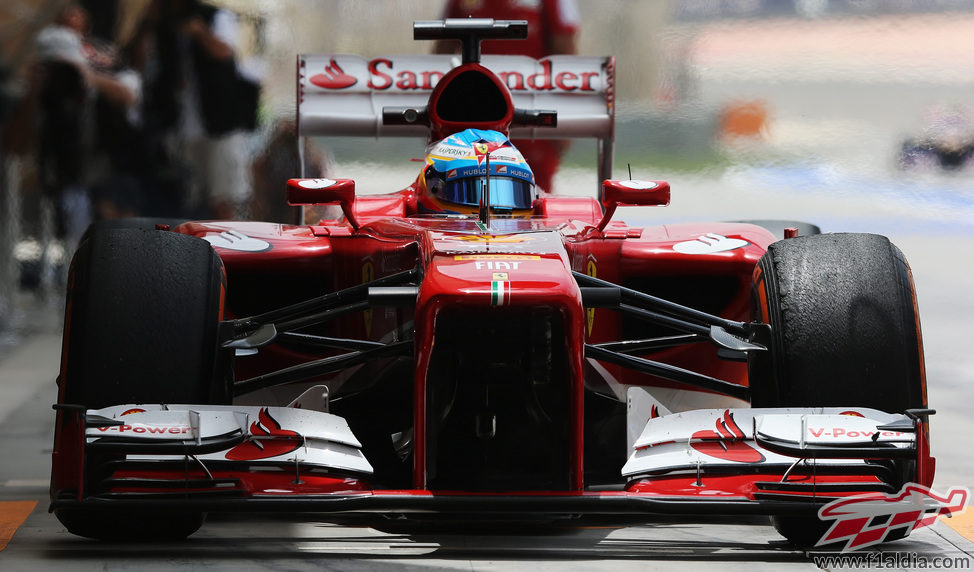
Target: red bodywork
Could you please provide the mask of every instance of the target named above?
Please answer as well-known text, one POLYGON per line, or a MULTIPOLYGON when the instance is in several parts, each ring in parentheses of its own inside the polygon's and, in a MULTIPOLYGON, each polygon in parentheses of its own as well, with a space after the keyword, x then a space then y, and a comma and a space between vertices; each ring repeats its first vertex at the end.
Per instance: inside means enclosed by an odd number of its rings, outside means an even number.
MULTIPOLYGON (((194 222, 181 225, 175 231, 202 237, 233 230, 270 243, 270 250, 258 253, 233 251, 216 247, 227 269, 230 315, 256 313, 254 306, 239 310, 234 304, 235 277, 274 273, 281 277, 281 285, 314 281, 333 292, 421 265, 424 278, 415 310, 416 356, 414 408, 417 446, 414 485, 425 487, 423 441, 426 372, 434 342, 436 317, 445 307, 491 307, 491 279, 495 272, 508 272, 504 305, 517 308, 551 307, 566 318, 568 355, 574 356, 570 367, 572 400, 572 487, 582 489, 582 396, 585 386, 583 356, 584 344, 620 339, 621 318, 608 310, 595 310, 590 328, 573 271, 585 273, 617 284, 653 279, 720 280, 734 289, 725 293, 720 315, 735 320, 748 320, 751 272, 773 237, 764 228, 740 223, 681 224, 642 229, 615 222, 600 233, 594 227, 602 213, 595 199, 547 197, 538 201, 537 211, 559 216, 495 221, 505 226, 505 235, 479 234, 473 221, 398 218, 402 202, 390 199, 391 218, 365 224, 354 234, 346 223, 328 223, 300 228, 263 223, 194 222), (709 232, 743 240, 749 244, 729 252, 688 256, 672 250, 675 243, 693 241, 709 232)), ((711 349, 685 346, 659 352, 655 359, 746 385, 746 365, 720 360, 711 349)), ((400 324, 374 312, 345 318, 337 328, 349 336, 380 340, 400 324)), ((244 357, 236 361, 238 379, 309 360, 312 356, 298 355, 270 346, 253 369, 244 357)), ((607 364, 614 377, 628 385, 674 385, 668 381, 607 364)), ((293 301, 278 287, 268 302, 276 305, 293 301)), ((379 218, 372 212, 364 220, 379 218)))

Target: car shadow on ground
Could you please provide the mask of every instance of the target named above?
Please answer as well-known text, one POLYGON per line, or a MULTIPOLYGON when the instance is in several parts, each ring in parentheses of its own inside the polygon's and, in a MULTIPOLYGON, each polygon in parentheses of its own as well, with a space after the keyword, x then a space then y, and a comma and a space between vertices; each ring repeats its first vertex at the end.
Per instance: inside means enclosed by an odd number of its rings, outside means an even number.
POLYGON ((601 524, 597 522, 557 523, 540 526, 501 524, 474 527, 455 523, 449 531, 442 526, 414 527, 411 533, 380 531, 371 527, 302 522, 290 516, 224 514, 212 517, 199 533, 182 542, 132 543, 97 542, 71 537, 45 546, 46 559, 92 563, 150 561, 173 563, 255 561, 272 568, 289 563, 310 563, 319 559, 340 560, 376 570, 377 559, 399 570, 429 569, 428 561, 553 562, 613 561, 702 562, 753 562, 780 564, 809 562, 805 553, 778 539, 764 518, 721 517, 695 520, 667 517, 655 519, 653 523, 628 526, 601 524))

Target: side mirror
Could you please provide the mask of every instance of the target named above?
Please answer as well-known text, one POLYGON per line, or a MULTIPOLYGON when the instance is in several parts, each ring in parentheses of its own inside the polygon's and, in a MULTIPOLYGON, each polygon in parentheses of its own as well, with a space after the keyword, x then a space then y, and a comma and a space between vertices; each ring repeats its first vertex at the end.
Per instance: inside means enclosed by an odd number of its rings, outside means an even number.
POLYGON ((354 215, 355 187, 354 179, 329 179, 319 178, 317 179, 289 179, 287 183, 286 196, 289 205, 325 204, 339 203, 346 219, 356 231, 359 227, 354 215))
POLYGON ((604 180, 602 186, 602 195, 601 202, 604 208, 603 218, 598 224, 597 228, 601 232, 611 219, 617 206, 667 206, 670 201, 670 186, 666 181, 625 180, 604 180))

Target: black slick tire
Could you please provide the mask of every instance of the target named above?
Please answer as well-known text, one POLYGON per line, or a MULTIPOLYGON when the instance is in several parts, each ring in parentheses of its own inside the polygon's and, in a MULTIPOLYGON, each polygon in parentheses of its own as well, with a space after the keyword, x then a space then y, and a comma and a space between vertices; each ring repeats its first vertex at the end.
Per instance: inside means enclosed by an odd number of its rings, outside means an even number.
MULTIPOLYGON (((822 234, 788 239, 771 244, 755 270, 752 286, 752 320, 771 324, 772 334, 770 351, 751 354, 749 361, 749 377, 753 407, 787 407, 852 406, 869 407, 892 413, 927 407, 921 333, 911 272, 902 252, 885 237, 868 234, 822 234)), ((826 530, 818 519, 803 517, 772 517, 776 529, 793 543, 804 546, 814 545, 826 530)))
POLYGON ((128 218, 105 219, 94 221, 88 228, 82 238, 82 241, 93 234, 112 230, 133 229, 154 230, 160 227, 167 227, 173 229, 187 220, 184 219, 165 217, 126 217, 128 218))
MULTIPOLYGON (((158 403, 229 404, 232 379, 230 355, 218 347, 218 331, 223 309, 225 279, 222 262, 207 242, 194 237, 161 230, 99 228, 88 234, 73 259, 69 283, 58 403, 94 409, 119 404, 158 403)), ((176 539, 192 534, 203 522, 202 512, 167 512, 146 519, 144 512, 105 511, 86 508, 56 509, 55 514, 71 533, 90 538, 121 540, 176 539)), ((100 476, 98 463, 90 459, 86 467, 87 486, 94 486, 100 476)), ((55 474, 59 470, 57 456, 64 415, 60 412, 55 437, 55 474)))

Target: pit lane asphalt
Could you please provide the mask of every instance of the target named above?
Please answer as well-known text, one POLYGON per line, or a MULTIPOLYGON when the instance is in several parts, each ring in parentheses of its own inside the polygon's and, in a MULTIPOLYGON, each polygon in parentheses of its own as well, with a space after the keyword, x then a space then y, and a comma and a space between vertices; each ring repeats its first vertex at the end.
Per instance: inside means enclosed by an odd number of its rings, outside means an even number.
MULTIPOLYGON (((660 519, 650 524, 622 527, 589 526, 531 530, 387 532, 361 527, 342 527, 287 515, 215 515, 194 536, 180 543, 99 543, 70 536, 47 510, 47 492, 56 390, 54 382, 60 357, 60 305, 56 299, 46 302, 28 301, 19 342, 0 357, 0 570, 167 570, 204 568, 212 570, 322 570, 436 569, 493 570, 560 570, 681 569, 698 572, 717 565, 726 570, 750 570, 757 566, 779 569, 812 570, 817 568, 809 554, 787 547, 763 518, 660 519)), ((906 254, 915 275, 923 326, 931 406, 939 410, 932 422, 933 450, 939 461, 935 490, 961 486, 974 489, 974 471, 968 441, 973 429, 969 410, 974 394, 974 353, 969 350, 970 319, 974 316, 974 272, 969 261, 974 250, 974 234, 965 230, 918 234, 911 231, 897 235, 884 229, 906 254)), ((960 524, 967 523, 967 538, 942 522, 882 548, 884 554, 967 558, 967 568, 974 567, 971 507, 960 524)), ((856 226, 848 220, 836 222, 856 226)))

